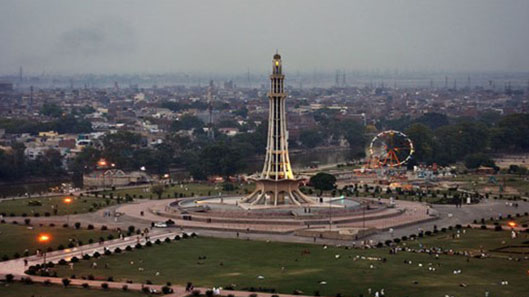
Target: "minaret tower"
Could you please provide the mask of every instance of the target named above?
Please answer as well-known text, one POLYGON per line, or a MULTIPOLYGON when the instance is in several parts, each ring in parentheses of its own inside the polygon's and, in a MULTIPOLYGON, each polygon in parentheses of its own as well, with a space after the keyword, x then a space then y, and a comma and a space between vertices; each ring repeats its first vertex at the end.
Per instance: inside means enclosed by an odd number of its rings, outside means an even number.
POLYGON ((284 91, 284 74, 282 74, 282 63, 280 54, 276 53, 273 57, 272 72, 270 76, 270 91, 268 92, 269 104, 268 135, 264 167, 259 178, 255 179, 256 183, 256 190, 246 198, 243 198, 243 202, 254 204, 276 205, 287 204, 291 204, 296 205, 314 203, 312 199, 306 196, 299 191, 299 180, 295 178, 291 166, 288 150, 288 136, 286 116, 286 94, 284 91))
POLYGON ((270 92, 268 92, 269 104, 268 135, 266 156, 261 178, 277 180, 290 179, 294 179, 290 163, 288 151, 288 135, 286 119, 286 94, 284 91, 284 77, 282 70, 281 58, 279 54, 275 54, 273 60, 273 71, 270 77, 270 92))

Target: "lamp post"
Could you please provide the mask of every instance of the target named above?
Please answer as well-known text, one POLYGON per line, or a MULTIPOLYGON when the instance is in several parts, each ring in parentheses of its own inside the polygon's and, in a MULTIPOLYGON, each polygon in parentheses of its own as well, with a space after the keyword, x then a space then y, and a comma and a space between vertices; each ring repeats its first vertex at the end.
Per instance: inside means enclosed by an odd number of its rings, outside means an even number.
POLYGON ((43 233, 44 234, 39 234, 39 236, 37 238, 38 242, 44 245, 43 252, 43 264, 46 264, 46 255, 47 251, 48 243, 51 239, 51 237, 49 234, 43 233))
MULTIPOLYGON (((64 198, 63 201, 67 206, 71 204, 72 200, 73 201, 71 197, 68 196, 64 198)), ((68 207, 67 219, 67 223, 69 226, 69 220, 70 210, 68 207)))

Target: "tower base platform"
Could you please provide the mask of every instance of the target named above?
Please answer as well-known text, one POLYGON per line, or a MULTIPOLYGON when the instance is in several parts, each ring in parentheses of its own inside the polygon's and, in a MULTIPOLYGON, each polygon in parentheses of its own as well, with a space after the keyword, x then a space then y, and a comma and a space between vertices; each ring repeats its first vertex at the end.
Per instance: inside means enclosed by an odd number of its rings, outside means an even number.
POLYGON ((280 205, 306 205, 317 204, 316 200, 303 194, 299 189, 299 184, 302 180, 300 179, 270 180, 271 179, 253 179, 256 184, 256 189, 249 195, 241 200, 241 202, 253 205, 271 205, 275 206, 280 205))

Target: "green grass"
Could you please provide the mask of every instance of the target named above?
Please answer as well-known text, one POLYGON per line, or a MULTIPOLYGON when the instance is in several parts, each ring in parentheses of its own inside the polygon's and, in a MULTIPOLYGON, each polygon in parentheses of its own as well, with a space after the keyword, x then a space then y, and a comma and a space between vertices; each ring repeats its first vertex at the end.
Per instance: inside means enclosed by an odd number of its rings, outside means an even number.
POLYGON ((20 216, 25 215, 32 217, 36 215, 45 216, 47 212, 50 216, 57 215, 61 215, 91 212, 103 207, 105 207, 117 203, 115 200, 91 197, 78 197, 70 196, 73 200, 69 205, 63 202, 65 196, 41 197, 28 198, 11 200, 0 200, 0 213, 6 216, 20 216), (34 206, 31 203, 37 201, 42 205, 34 206), (54 208, 58 212, 55 214, 54 208))
MULTIPOLYGON (((442 296, 446 294, 458 296, 483 296, 486 289, 491 292, 491 296, 521 296, 529 291, 528 259, 518 262, 500 258, 473 259, 467 264, 465 257, 443 255, 438 259, 426 254, 402 252, 390 256, 387 248, 365 250, 330 247, 326 249, 318 245, 275 243, 229 239, 195 238, 159 245, 117 255, 106 256, 96 260, 99 268, 93 270, 89 265, 95 260, 83 261, 75 265, 74 272, 63 266, 56 266, 59 275, 66 276, 73 274, 79 276, 113 277, 116 281, 132 280, 136 282, 144 282, 148 280, 160 284, 170 281, 175 284, 184 284, 190 280, 196 286, 222 286, 235 285, 236 289, 244 290, 253 287, 273 288, 282 293, 291 293, 295 290, 301 290, 305 294, 312 295, 317 291, 322 295, 333 296, 340 292, 343 296, 367 296, 368 287, 374 290, 385 289, 386 296, 442 296), (369 257, 387 258, 387 262, 370 260, 369 257), (500 286, 501 280, 509 280, 509 286, 500 286), (453 270, 462 270, 462 274, 454 275, 453 270), (404 264, 405 260, 411 260, 413 264, 404 264), (427 270, 430 266, 435 268, 436 272, 427 270), (107 262, 109 268, 103 268, 107 262), (328 284, 319 284, 323 280, 328 284), (302 253, 310 250, 310 254, 302 253), (257 279, 261 275, 265 279, 257 279), (468 287, 460 287, 463 283, 468 287), (206 256, 204 260, 198 258, 206 256)), ((486 233, 476 232, 477 236, 467 244, 471 245, 476 244, 480 237, 488 237, 486 233)), ((438 237, 438 242, 451 242, 450 238, 438 237)), ((499 236, 498 232, 488 231, 490 235, 499 236)), ((502 232, 502 236, 508 236, 508 232, 502 232)), ((408 240, 406 244, 416 244, 408 240)), ((463 240, 470 237, 470 232, 463 240)), ((453 242, 454 247, 460 243, 453 242)), ((496 237, 491 241, 496 242, 496 237)))
POLYGON ((5 297, 28 297, 32 296, 45 297, 119 297, 131 297, 146 296, 145 294, 135 291, 107 290, 78 288, 70 287, 66 288, 55 285, 45 286, 37 283, 29 285, 20 283, 0 284, 0 296, 5 297))
MULTIPOLYGON (((235 194, 239 194, 243 195, 252 192, 255 187, 255 184, 235 184, 235 190, 231 191, 224 191, 222 188, 222 184, 202 183, 186 183, 188 184, 183 184, 165 187, 162 198, 174 198, 182 193, 185 197, 189 197, 193 195, 198 196, 218 195, 220 192, 224 195, 235 194)), ((108 196, 112 192, 114 197, 120 196, 123 197, 127 194, 132 197, 139 198, 141 197, 146 198, 157 198, 156 194, 150 192, 150 186, 143 186, 143 187, 120 189, 113 191, 102 191, 100 195, 104 194, 108 196)))
POLYGON ((525 251, 529 252, 529 238, 529 233, 520 233, 516 239, 512 239, 510 231, 504 231, 498 232, 489 230, 473 229, 464 229, 459 231, 459 238, 457 235, 457 231, 450 232, 440 232, 434 236, 425 236, 416 240, 407 242, 407 246, 414 248, 419 248, 421 244, 425 248, 439 247, 445 250, 451 249, 455 251, 466 251, 472 254, 477 254, 482 249, 495 256, 503 256, 524 257, 518 254, 498 253, 493 251, 501 247, 516 245, 517 246, 526 246, 525 251))
POLYGON ((115 238, 118 234, 114 231, 88 230, 84 229, 76 230, 72 228, 54 227, 25 226, 9 224, 0 224, 0 257, 6 255, 12 259, 15 253, 23 254, 26 248, 28 249, 30 254, 34 254, 38 248, 44 248, 41 244, 37 242, 37 238, 40 233, 46 233, 52 236, 52 240, 45 248, 47 249, 48 246, 56 250, 58 246, 62 244, 66 248, 70 242, 70 239, 74 239, 77 241, 81 241, 85 244, 87 244, 90 238, 97 242, 102 235, 106 239, 111 233, 115 238))

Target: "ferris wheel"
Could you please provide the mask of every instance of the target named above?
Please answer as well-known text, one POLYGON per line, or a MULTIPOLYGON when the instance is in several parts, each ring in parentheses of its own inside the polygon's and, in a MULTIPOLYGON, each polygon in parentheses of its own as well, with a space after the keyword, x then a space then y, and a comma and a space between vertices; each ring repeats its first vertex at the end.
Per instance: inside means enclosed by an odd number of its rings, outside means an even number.
POLYGON ((372 140, 369 147, 369 152, 372 163, 375 167, 397 167, 402 165, 409 161, 414 152, 413 144, 407 135, 399 131, 391 130, 387 130, 376 135, 372 140))

